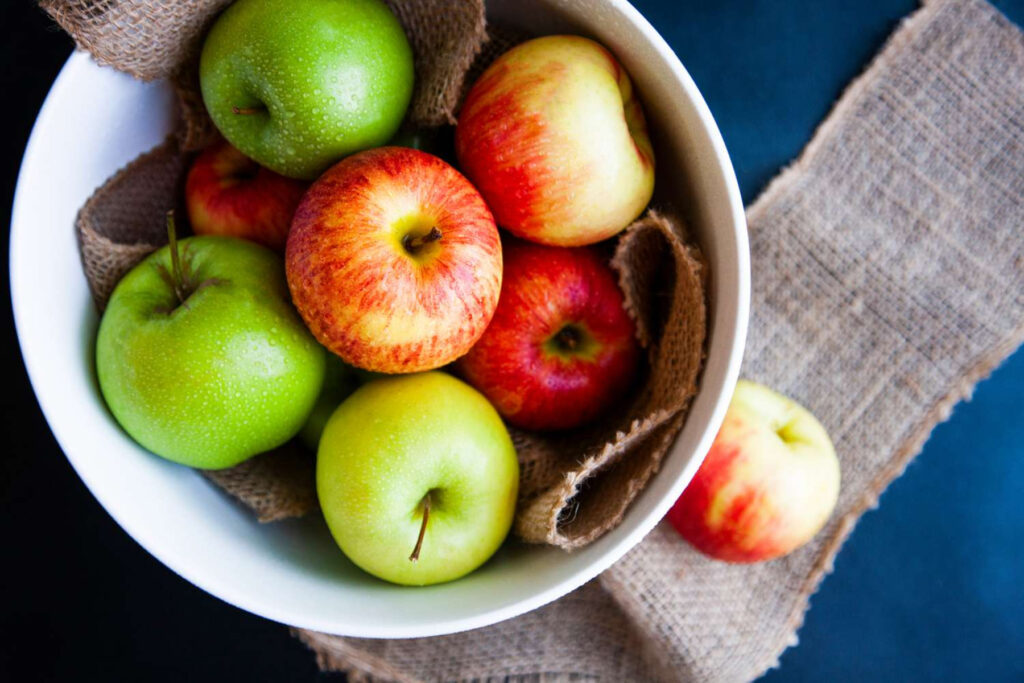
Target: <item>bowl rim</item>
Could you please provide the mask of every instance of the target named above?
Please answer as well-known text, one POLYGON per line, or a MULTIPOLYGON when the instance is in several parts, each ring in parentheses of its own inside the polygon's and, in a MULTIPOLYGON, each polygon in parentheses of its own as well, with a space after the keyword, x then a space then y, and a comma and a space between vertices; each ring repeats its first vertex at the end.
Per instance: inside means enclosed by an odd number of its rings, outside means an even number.
MULTIPOLYGON (((720 225, 715 229, 732 230, 736 248, 736 297, 733 315, 719 320, 719 335, 732 345, 725 362, 723 386, 690 461, 670 487, 668 493, 627 533, 593 562, 532 595, 500 607, 485 610, 474 616, 439 621, 431 627, 408 628, 378 627, 368 622, 345 630, 342 635, 372 638, 404 638, 443 635, 494 624, 540 607, 568 593, 600 574, 641 541, 660 521, 699 468, 723 419, 739 373, 746 341, 750 295, 749 247, 744 209, 735 172, 719 130, 700 91, 670 46, 642 15, 625 0, 608 0, 608 5, 636 27, 664 61, 694 107, 711 143, 718 172, 723 176, 731 217, 730 226, 720 225)), ((187 559, 167 553, 159 541, 111 502, 100 497, 95 484, 55 420, 51 419, 56 414, 38 383, 39 365, 45 362, 27 346, 23 333, 25 322, 18 303, 26 300, 20 285, 22 267, 14 257, 26 224, 22 186, 29 163, 39 145, 41 122, 53 116, 54 93, 80 69, 99 68, 86 53, 77 50, 70 55, 54 81, 39 111, 21 161, 12 208, 9 242, 9 271, 12 308, 19 345, 33 391, 53 436, 78 476, 113 520, 149 553, 184 579, 212 595, 249 612, 292 626, 339 634, 337 624, 299 618, 270 601, 261 601, 225 582, 214 582, 192 570, 187 559)))

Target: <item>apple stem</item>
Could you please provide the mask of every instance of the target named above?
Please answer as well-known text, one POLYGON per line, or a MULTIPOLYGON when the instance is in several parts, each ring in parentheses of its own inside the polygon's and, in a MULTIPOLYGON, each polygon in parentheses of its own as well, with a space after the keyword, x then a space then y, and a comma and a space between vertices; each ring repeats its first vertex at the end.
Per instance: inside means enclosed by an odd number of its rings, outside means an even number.
POLYGON ((267 111, 266 108, 261 106, 255 107, 241 107, 233 106, 232 109, 233 114, 240 115, 251 115, 267 111))
POLYGON ((420 554, 429 517, 431 498, 430 491, 424 497, 422 501, 423 509, 423 516, 417 540, 414 548, 409 557, 410 562, 417 562, 420 554))
POLYGON ((170 210, 166 215, 169 244, 172 266, 172 285, 179 302, 183 304, 187 299, 176 234, 174 211, 170 210))
POLYGON ((582 340, 580 332, 575 326, 567 325, 561 329, 556 334, 554 340, 558 346, 567 351, 571 351, 576 349, 582 340))
POLYGON ((402 243, 405 249, 410 253, 414 254, 420 250, 425 245, 438 240, 442 239, 442 233, 436 225, 428 233, 421 235, 415 236, 408 234, 403 238, 402 243))

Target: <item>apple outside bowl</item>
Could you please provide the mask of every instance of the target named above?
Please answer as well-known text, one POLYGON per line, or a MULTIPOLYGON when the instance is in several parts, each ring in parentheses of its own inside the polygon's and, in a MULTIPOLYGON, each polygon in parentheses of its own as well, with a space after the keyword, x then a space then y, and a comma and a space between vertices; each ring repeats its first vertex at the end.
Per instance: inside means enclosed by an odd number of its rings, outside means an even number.
POLYGON ((575 553, 510 541, 481 569, 458 581, 424 588, 399 587, 376 579, 355 568, 339 551, 320 516, 265 525, 193 470, 157 458, 134 443, 116 424, 99 394, 93 363, 97 315, 89 295, 72 226, 78 209, 92 192, 120 167, 161 141, 174 124, 173 96, 165 83, 144 83, 95 64, 83 53, 73 53, 56 80, 37 119, 21 167, 13 211, 10 246, 11 288, 17 333, 33 388, 55 437, 80 477, 112 517, 151 554, 190 582, 239 608, 289 625, 342 635, 382 638, 432 636, 489 625, 542 606, 595 577, 641 540, 661 519, 697 470, 719 427, 737 378, 745 339, 749 298, 749 257, 744 214, 736 179, 719 131, 699 91, 670 48, 641 15, 624 0, 488 0, 489 19, 525 29, 534 34, 577 33, 593 37, 613 51, 631 74, 648 116, 658 163, 655 202, 669 201, 682 212, 710 262, 709 340, 706 366, 687 421, 659 470, 614 530, 575 553))

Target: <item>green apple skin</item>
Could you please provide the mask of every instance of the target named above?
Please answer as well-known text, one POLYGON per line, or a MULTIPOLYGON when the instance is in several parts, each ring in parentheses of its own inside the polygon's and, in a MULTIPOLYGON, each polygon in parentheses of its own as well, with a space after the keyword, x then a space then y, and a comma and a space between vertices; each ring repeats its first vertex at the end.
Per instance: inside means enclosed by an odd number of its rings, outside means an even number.
POLYGON ((381 579, 404 585, 434 584, 457 579, 479 567, 500 547, 512 524, 518 490, 519 468, 511 438, 496 411, 481 394, 463 382, 439 371, 374 380, 356 390, 334 413, 321 436, 317 464, 317 490, 326 521, 340 549, 358 566, 381 579), (418 559, 410 560, 423 522, 423 501, 430 492, 429 514, 418 559))
POLYGON ((216 20, 203 45, 200 62, 200 84, 204 102, 217 128, 235 147, 260 164, 288 177, 313 179, 334 162, 351 153, 384 144, 397 132, 411 98, 414 77, 412 52, 401 25, 381 0, 237 0, 216 20), (236 108, 252 113, 234 113, 236 108))
POLYGON ((315 452, 318 446, 321 435, 329 419, 341 402, 351 394, 360 384, 354 369, 343 362, 333 354, 326 352, 326 362, 323 386, 315 404, 306 422, 299 432, 299 437, 305 446, 315 452))
POLYGON ((205 236, 181 240, 178 244, 191 295, 180 305, 172 287, 170 250, 166 246, 147 257, 121 280, 111 297, 100 324, 96 346, 97 373, 102 394, 113 415, 130 436, 151 452, 175 462, 203 469, 223 469, 278 446, 293 437, 304 424, 318 396, 324 377, 325 351, 308 332, 290 303, 281 257, 268 249, 238 238, 205 236))

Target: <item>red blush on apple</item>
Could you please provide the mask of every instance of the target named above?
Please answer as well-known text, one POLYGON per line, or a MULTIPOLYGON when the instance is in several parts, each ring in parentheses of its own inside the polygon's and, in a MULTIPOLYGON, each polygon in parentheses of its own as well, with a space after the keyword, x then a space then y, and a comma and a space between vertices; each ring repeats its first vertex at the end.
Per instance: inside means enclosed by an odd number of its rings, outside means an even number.
POLYGON ((572 428, 595 420, 627 393, 635 378, 640 356, 633 322, 623 308, 623 298, 612 270, 597 250, 589 247, 567 248, 536 245, 512 239, 504 244, 504 276, 498 305, 491 323, 479 341, 456 365, 465 378, 488 398, 511 425, 530 430, 552 430, 572 428))

